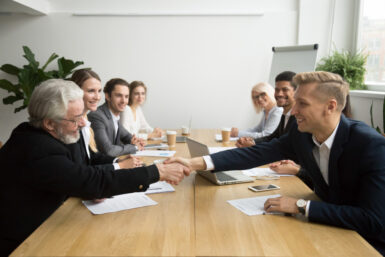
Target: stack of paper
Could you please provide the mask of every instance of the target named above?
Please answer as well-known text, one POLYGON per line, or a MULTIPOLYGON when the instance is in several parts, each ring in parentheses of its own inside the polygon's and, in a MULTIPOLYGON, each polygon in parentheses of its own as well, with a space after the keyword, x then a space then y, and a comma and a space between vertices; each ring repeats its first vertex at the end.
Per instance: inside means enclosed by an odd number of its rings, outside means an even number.
POLYGON ((174 192, 175 190, 170 184, 164 181, 158 181, 158 182, 151 184, 150 185, 148 189, 147 189, 145 193, 148 194, 161 193, 170 192, 174 192))
POLYGON ((280 197, 279 193, 274 195, 262 196, 259 197, 245 198, 233 200, 228 200, 227 202, 239 210, 246 214, 250 216, 257 215, 265 214, 264 207, 264 203, 265 203, 267 199, 272 198, 280 197))
MULTIPOLYGON (((216 134, 215 137, 216 141, 217 141, 221 142, 222 140, 222 135, 220 134, 216 134)), ((240 137, 230 137, 230 141, 237 141, 239 138, 240 137)))
POLYGON ((172 151, 154 150, 141 150, 143 151, 139 151, 132 155, 135 156, 143 156, 160 157, 172 157, 176 152, 177 151, 172 151))
POLYGON ((138 193, 132 193, 114 196, 114 197, 106 199, 106 200, 100 203, 96 203, 93 201, 83 201, 83 204, 94 214, 101 214, 136 208, 147 206, 156 205, 157 203, 147 196, 142 192, 138 193))
POLYGON ((251 169, 242 171, 245 175, 250 176, 256 176, 260 177, 265 176, 292 176, 294 175, 283 174, 279 174, 269 168, 253 168, 251 169))

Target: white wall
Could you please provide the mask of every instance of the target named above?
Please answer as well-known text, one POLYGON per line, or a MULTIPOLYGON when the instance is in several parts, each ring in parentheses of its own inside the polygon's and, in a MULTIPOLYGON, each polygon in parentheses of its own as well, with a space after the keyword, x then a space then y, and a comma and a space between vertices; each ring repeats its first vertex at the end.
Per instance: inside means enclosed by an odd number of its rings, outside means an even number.
MULTIPOLYGON (((0 44, 3 50, 0 54, 0 64, 11 63, 21 66, 24 62, 22 56, 22 46, 27 45, 34 51, 38 60, 44 62, 52 52, 71 59, 85 61, 85 67, 92 67, 101 77, 104 82, 113 77, 121 77, 129 81, 142 79, 147 85, 149 90, 145 113, 151 125, 166 128, 176 128, 188 123, 191 114, 194 128, 217 128, 223 126, 249 127, 257 123, 260 117, 255 114, 250 99, 250 89, 256 82, 268 80, 272 54, 271 47, 276 46, 315 43, 320 43, 319 58, 329 52, 329 40, 331 31, 340 47, 349 47, 351 39, 339 37, 338 31, 349 31, 353 28, 344 20, 349 17, 353 4, 346 0, 336 0, 338 4, 342 1, 346 8, 333 8, 342 15, 336 15, 333 23, 328 21, 333 0, 313 1, 308 0, 210 1, 162 1, 162 5, 155 1, 109 1, 109 6, 105 5, 106 1, 63 1, 55 0, 50 2, 51 13, 46 16, 32 16, 17 14, 9 16, 0 16, 0 44), (209 11, 232 12, 264 12, 263 16, 106 16, 73 16, 69 13, 86 11, 111 13, 140 11, 205 12, 209 11), (317 13, 313 9, 316 1, 316 5, 317 13), (332 31, 330 25, 334 24, 332 31)), ((6 141, 13 127, 27 118, 26 111, 13 115, 13 106, 0 105, 0 141, 6 141)), ((0 99, 7 95, 5 91, 0 90, 0 99)))

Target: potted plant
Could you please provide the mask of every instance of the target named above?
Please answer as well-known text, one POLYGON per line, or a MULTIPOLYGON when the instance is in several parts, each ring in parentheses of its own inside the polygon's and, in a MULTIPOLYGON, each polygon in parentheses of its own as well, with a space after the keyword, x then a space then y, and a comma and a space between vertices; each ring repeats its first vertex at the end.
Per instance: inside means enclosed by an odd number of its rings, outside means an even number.
POLYGON ((326 71, 338 74, 344 78, 349 84, 351 89, 367 89, 367 87, 364 83, 364 81, 366 70, 365 66, 367 60, 368 54, 362 52, 352 53, 348 51, 341 51, 343 52, 334 51, 330 56, 322 58, 318 63, 316 69, 318 71, 326 71))
POLYGON ((59 57, 56 53, 53 53, 41 68, 39 62, 35 58, 34 54, 27 46, 23 46, 24 55, 23 56, 29 63, 20 68, 10 64, 3 64, 0 68, 4 72, 17 77, 18 81, 16 85, 5 79, 0 79, 0 88, 8 91, 9 95, 3 99, 3 104, 11 104, 21 100, 23 101, 21 106, 15 108, 14 113, 19 112, 27 107, 32 93, 35 87, 39 85, 43 81, 53 78, 59 78, 66 79, 73 73, 75 68, 84 63, 80 61, 73 61, 62 57, 57 60, 58 70, 45 71, 48 65, 54 60, 59 57))

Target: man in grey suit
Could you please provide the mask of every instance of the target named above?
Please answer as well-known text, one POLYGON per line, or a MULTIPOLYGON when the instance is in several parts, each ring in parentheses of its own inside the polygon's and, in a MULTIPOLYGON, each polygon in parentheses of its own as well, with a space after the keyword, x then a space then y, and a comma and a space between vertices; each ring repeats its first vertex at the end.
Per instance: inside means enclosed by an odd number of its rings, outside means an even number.
POLYGON ((105 98, 106 102, 95 111, 88 114, 88 117, 91 122, 91 127, 94 129, 95 139, 98 149, 103 153, 115 157, 126 154, 135 153, 138 149, 142 150, 144 145, 144 141, 132 135, 123 127, 119 121, 120 117, 120 113, 124 110, 128 103, 129 93, 129 83, 122 79, 116 78, 109 80, 104 88, 105 98))

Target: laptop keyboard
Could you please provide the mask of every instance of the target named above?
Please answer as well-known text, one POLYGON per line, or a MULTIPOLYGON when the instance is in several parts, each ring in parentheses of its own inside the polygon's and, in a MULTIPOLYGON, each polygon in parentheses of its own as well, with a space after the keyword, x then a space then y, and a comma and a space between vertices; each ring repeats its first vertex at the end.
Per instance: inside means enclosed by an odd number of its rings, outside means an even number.
POLYGON ((232 181, 237 180, 237 179, 231 176, 221 172, 217 173, 216 172, 216 176, 219 181, 232 181))

